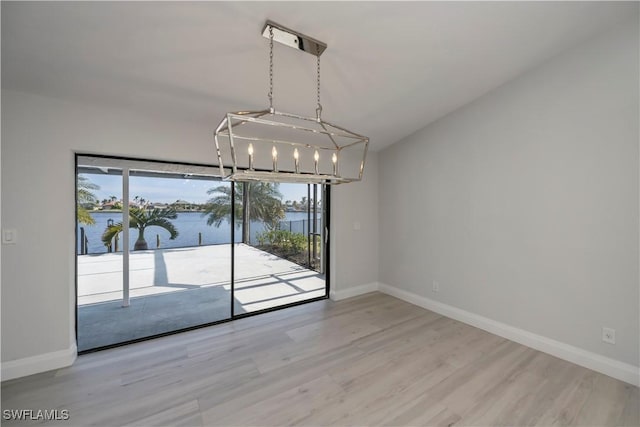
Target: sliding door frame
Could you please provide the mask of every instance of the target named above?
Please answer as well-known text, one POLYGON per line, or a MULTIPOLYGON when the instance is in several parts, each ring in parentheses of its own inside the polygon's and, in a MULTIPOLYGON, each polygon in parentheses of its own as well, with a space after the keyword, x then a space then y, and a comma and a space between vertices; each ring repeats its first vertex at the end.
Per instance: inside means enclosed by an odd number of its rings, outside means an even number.
MULTIPOLYGON (((330 185, 322 185, 321 190, 323 194, 323 208, 324 246, 323 255, 325 260, 325 295, 241 314, 235 314, 234 300, 235 280, 235 205, 231 207, 231 257, 230 318, 223 319, 139 338, 80 351, 77 355, 81 355, 176 334, 229 322, 239 319, 276 311, 323 300, 328 299, 330 294, 330 264, 329 260, 330 242, 330 200, 331 196, 330 185)), ((181 166, 204 167, 219 167, 215 165, 211 165, 176 161, 156 160, 140 158, 87 153, 83 152, 74 152, 74 199, 75 203, 74 210, 75 237, 74 254, 74 267, 75 271, 74 290, 75 305, 74 316, 74 325, 76 344, 78 336, 78 248, 78 225, 76 207, 78 202, 77 191, 78 161, 80 157, 88 157, 127 161, 137 161, 181 166)), ((235 182, 231 182, 231 201, 235 204, 235 182)))

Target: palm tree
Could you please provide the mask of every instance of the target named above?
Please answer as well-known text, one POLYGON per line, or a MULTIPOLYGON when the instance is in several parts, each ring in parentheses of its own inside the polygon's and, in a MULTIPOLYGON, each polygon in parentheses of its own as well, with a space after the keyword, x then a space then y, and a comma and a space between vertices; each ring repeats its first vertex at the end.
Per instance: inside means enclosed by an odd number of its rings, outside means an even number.
POLYGON ((77 221, 82 224, 89 225, 94 225, 95 221, 88 211, 84 206, 86 204, 91 204, 97 202, 97 199, 95 195, 91 190, 99 190, 99 186, 89 181, 87 177, 78 174, 77 179, 77 221))
MULTIPOLYGON (((283 195, 279 192, 277 183, 252 182, 236 185, 235 198, 235 218, 243 220, 243 241, 249 243, 249 227, 250 221, 259 221, 264 222, 267 228, 274 229, 280 220, 284 219, 285 213, 281 200, 283 195), (243 216, 243 210, 248 213, 243 216), (248 191, 245 196, 245 187, 248 191)), ((224 219, 230 222, 231 210, 231 186, 222 185, 208 190, 206 194, 215 195, 206 204, 203 215, 208 215, 207 224, 219 227, 224 219)))
MULTIPOLYGON (((134 246, 134 250, 144 250, 148 249, 148 245, 144 237, 144 232, 147 227, 156 226, 163 228, 170 233, 170 239, 173 240, 178 236, 178 231, 170 220, 175 220, 177 217, 177 212, 173 208, 163 209, 154 209, 150 211, 132 206, 129 211, 129 227, 138 229, 138 237, 134 246)), ((114 237, 123 230, 123 224, 120 222, 106 228, 102 236, 102 240, 105 246, 109 246, 114 237)))

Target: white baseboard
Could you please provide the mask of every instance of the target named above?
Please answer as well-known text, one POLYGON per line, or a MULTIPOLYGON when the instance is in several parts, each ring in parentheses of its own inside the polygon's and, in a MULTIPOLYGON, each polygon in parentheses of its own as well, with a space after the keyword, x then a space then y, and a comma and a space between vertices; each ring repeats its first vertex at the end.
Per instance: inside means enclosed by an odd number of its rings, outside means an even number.
POLYGON ((622 362, 530 332, 427 298, 395 287, 380 283, 378 291, 398 298, 442 315, 482 329, 499 336, 598 372, 637 386, 640 386, 640 367, 635 366, 622 362))
POLYGON ((71 366, 77 357, 77 348, 74 342, 71 348, 67 349, 48 353, 20 359, 4 362, 1 365, 1 377, 2 381, 13 379, 64 367, 71 366))
POLYGON ((379 285, 376 281, 371 283, 365 284, 344 289, 340 290, 330 290, 330 298, 335 301, 341 300, 376 291, 379 289, 379 285))

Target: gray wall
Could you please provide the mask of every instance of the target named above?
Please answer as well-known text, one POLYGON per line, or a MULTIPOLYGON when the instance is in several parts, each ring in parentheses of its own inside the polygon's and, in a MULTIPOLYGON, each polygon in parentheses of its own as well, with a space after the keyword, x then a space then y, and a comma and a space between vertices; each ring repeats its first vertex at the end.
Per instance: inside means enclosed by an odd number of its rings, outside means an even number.
POLYGON ((331 246, 332 250, 332 277, 331 290, 339 292, 356 286, 377 283, 378 279, 378 154, 369 151, 362 182, 339 185, 332 188, 332 231, 333 241, 331 246))
MULTIPOLYGON (((2 362, 69 349, 74 341, 75 280, 74 205, 74 152, 80 152, 199 163, 214 162, 213 127, 202 127, 164 117, 149 117, 123 110, 59 100, 20 92, 2 90, 2 227, 18 229, 18 243, 2 247, 2 362)), ((378 273, 367 270, 377 262, 376 242, 377 215, 362 211, 362 198, 347 196, 349 189, 337 191, 334 200, 333 226, 340 232, 350 226, 353 215, 362 215, 363 239, 355 235, 335 247, 335 256, 345 265, 360 265, 359 270, 337 269, 333 287, 338 290, 342 286, 370 281, 378 273)), ((366 189, 367 198, 376 193, 375 156, 371 166, 372 179, 356 185, 366 189)), ((377 205, 374 201, 369 208, 375 212, 377 205)))
POLYGON ((592 40, 521 76, 379 153, 380 282, 385 283, 498 321, 634 365, 639 366, 639 180, 638 29, 636 19, 633 24, 592 40), (617 345, 609 345, 601 342, 601 326, 616 328, 617 345), (432 291, 433 280, 440 282, 439 294, 432 291))

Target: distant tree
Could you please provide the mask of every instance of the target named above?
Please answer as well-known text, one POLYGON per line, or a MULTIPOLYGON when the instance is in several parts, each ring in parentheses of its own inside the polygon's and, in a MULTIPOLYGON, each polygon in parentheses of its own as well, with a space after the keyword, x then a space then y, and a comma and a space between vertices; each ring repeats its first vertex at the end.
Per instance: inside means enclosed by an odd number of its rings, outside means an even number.
MULTIPOLYGON (((170 233, 170 240, 174 240, 178 235, 178 231, 170 220, 177 220, 177 213, 174 208, 162 209, 154 209, 150 211, 136 207, 131 207, 129 211, 129 227, 134 228, 138 230, 138 237, 134 246, 134 250, 145 250, 149 248, 144 236, 145 229, 152 226, 162 227, 170 233)), ((114 237, 119 233, 123 231, 123 223, 120 222, 106 228, 102 236, 102 240, 105 246, 109 246, 114 237)))
MULTIPOLYGON (((284 219, 285 214, 282 202, 282 195, 278 189, 279 185, 275 183, 252 182, 236 185, 234 207, 235 205, 235 217, 244 221, 245 229, 245 236, 249 235, 247 230, 251 221, 261 221, 270 229, 275 228, 280 220, 284 219), (243 218, 243 204, 245 187, 247 188, 248 218, 243 218)), ((223 220, 230 221, 232 204, 231 195, 231 186, 222 185, 208 190, 207 194, 215 196, 206 203, 203 215, 208 215, 207 224, 219 227, 223 220)))
POLYGON ((89 181, 87 177, 78 174, 77 179, 77 221, 82 224, 89 225, 94 225, 95 221, 88 211, 85 206, 89 204, 93 204, 97 202, 97 199, 92 190, 100 190, 99 186, 89 181))

